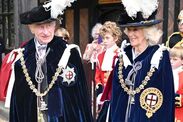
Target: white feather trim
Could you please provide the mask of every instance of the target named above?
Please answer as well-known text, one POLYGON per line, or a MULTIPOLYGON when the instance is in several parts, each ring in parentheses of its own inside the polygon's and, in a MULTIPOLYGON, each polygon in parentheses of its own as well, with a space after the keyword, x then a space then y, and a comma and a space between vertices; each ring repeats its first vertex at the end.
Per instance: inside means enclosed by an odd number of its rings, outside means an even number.
POLYGON ((71 2, 72 3, 76 0, 51 0, 49 1, 42 6, 46 9, 44 10, 51 10, 51 17, 53 18, 57 18, 59 14, 60 15, 63 15, 64 13, 64 11, 66 7, 70 7, 71 6, 71 2))
POLYGON ((142 14, 144 18, 149 18, 147 17, 151 16, 152 13, 158 8, 158 4, 159 4, 158 0, 140 0, 139 3, 140 1, 140 6, 142 14))
POLYGON ((142 12, 142 14, 144 18, 148 18, 158 7, 159 2, 157 1, 159 0, 121 0, 121 1, 125 8, 128 14, 128 16, 132 17, 132 18, 137 16, 137 12, 142 12))
POLYGON ((136 17, 138 11, 139 13, 140 9, 140 6, 138 2, 138 0, 121 0, 121 1, 125 8, 128 14, 128 16, 132 17, 136 17))

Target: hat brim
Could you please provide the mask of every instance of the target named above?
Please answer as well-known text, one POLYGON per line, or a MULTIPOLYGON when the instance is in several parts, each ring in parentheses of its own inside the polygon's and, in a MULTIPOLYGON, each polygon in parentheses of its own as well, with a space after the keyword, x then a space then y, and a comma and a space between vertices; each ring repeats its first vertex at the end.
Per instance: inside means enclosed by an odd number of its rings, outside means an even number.
POLYGON ((32 24, 42 24, 47 23, 58 20, 54 18, 49 18, 51 19, 43 20, 45 21, 31 23, 32 24))
POLYGON ((150 26, 158 24, 162 22, 162 20, 152 20, 148 21, 143 21, 139 22, 129 23, 122 25, 120 23, 120 27, 139 27, 150 26))

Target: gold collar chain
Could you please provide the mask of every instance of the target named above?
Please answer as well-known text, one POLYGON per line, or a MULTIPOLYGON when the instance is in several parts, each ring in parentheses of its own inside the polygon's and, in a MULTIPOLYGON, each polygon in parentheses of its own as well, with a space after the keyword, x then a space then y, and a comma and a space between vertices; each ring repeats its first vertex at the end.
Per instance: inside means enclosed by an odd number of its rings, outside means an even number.
POLYGON ((27 82, 29 86, 32 91, 33 92, 34 92, 37 97, 42 97, 46 95, 48 93, 55 83, 55 82, 57 79, 59 75, 63 70, 63 69, 64 68, 60 67, 57 68, 55 73, 53 77, 52 78, 52 79, 50 83, 44 92, 42 93, 35 88, 35 86, 31 80, 31 77, 30 77, 27 69, 25 64, 24 55, 22 52, 23 51, 20 51, 21 59, 20 57, 21 64, 23 71, 24 74, 27 82))
POLYGON ((123 62, 122 55, 119 56, 119 60, 118 75, 119 81, 121 85, 121 86, 125 92, 129 95, 133 95, 133 96, 138 93, 140 93, 141 90, 144 89, 144 88, 147 84, 151 77, 155 71, 155 67, 152 67, 149 71, 148 73, 147 71, 147 76, 145 78, 139 86, 140 87, 138 87, 133 90, 132 90, 127 87, 125 82, 124 81, 122 73, 123 66, 123 62))

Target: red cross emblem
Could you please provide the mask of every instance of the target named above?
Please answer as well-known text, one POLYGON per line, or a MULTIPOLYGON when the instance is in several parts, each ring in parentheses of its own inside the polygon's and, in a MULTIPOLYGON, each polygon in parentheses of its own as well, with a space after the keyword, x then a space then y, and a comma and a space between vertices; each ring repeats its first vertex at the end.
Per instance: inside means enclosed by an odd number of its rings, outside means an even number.
POLYGON ((140 106, 144 109, 146 110, 146 116, 149 118, 151 118, 162 105, 163 101, 163 95, 159 89, 152 87, 150 87, 146 89, 141 93, 140 98, 140 106))
POLYGON ((73 77, 73 72, 69 71, 65 74, 65 77, 69 80, 71 80, 73 77))
POLYGON ((62 74, 59 76, 63 77, 63 83, 67 83, 69 85, 73 82, 75 82, 75 78, 76 74, 74 71, 74 68, 69 68, 71 67, 67 66, 66 69, 64 69, 62 74))
POLYGON ((146 102, 150 107, 154 107, 152 106, 156 105, 158 99, 157 95, 152 94, 148 94, 146 100, 146 102))

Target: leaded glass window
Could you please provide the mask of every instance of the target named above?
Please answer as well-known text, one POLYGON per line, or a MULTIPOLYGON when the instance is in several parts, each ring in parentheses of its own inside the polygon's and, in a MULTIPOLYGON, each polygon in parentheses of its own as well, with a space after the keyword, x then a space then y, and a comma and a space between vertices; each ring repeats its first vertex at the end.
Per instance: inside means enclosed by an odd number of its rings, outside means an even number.
POLYGON ((13 17, 14 13, 13 0, 0 0, 0 35, 4 40, 6 45, 6 49, 13 49, 15 44, 15 38, 14 23, 13 17))

